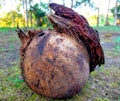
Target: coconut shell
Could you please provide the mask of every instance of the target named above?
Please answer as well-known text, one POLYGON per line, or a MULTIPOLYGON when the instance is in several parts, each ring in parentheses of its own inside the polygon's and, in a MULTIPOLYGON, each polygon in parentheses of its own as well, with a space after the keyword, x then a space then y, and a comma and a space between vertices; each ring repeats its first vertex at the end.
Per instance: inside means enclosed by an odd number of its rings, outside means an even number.
POLYGON ((76 42, 73 38, 69 36, 64 33, 59 33, 53 30, 45 30, 47 31, 42 31, 34 35, 31 39, 26 48, 25 46, 23 57, 22 55, 21 64, 22 74, 25 80, 25 81, 30 88, 37 93, 46 97, 54 98, 58 98, 58 99, 71 97, 79 93, 85 84, 88 78, 89 74, 89 56, 87 51, 83 43, 81 42, 76 42))

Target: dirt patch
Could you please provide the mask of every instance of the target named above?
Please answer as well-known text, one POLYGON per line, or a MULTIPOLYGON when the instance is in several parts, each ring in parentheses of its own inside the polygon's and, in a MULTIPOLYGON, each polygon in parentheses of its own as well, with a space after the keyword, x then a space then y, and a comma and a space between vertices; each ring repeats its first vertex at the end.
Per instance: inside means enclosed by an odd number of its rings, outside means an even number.
POLYGON ((19 56, 19 50, 18 52, 20 43, 18 38, 16 32, 13 31, 8 33, 0 33, 0 67, 3 68, 8 68, 15 65, 16 64, 18 64, 19 56))
POLYGON ((105 56, 105 67, 109 67, 113 66, 119 68, 120 68, 120 49, 116 49, 117 46, 120 46, 120 43, 116 43, 115 40, 117 37, 120 37, 120 34, 116 33, 102 33, 101 36, 101 44, 104 50, 105 56), (110 36, 106 36, 106 34, 110 34, 110 36))

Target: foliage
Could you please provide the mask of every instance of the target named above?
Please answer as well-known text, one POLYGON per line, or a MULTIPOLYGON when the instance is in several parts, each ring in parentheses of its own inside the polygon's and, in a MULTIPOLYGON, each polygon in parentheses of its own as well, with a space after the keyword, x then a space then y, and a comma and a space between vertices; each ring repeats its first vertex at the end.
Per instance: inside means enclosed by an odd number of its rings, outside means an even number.
MULTIPOLYGON (((30 8, 27 13, 28 20, 31 20, 27 23, 29 27, 29 25, 33 26, 38 25, 36 26, 46 27, 50 25, 50 21, 49 23, 48 19, 46 15, 46 12, 50 11, 48 9, 48 5, 44 3, 41 2, 40 4, 36 4, 30 8)), ((18 4, 16 8, 16 10, 12 10, 6 13, 5 15, 0 18, 0 27, 16 27, 17 25, 17 24, 21 27, 25 27, 26 25, 26 23, 25 14, 21 14, 20 11, 20 9, 21 5, 23 5, 23 4, 19 4, 18 4)), ((33 2, 31 1, 33 0, 29 0, 28 2, 29 5, 27 5, 29 9, 29 6, 31 5, 33 4, 30 4, 29 3, 33 2)), ((19 0, 23 3, 24 1, 24 6, 25 6, 25 1, 23 0, 19 0)), ((0 5, 1 3, 1 1, 3 0, 0 0, 0 5)))
POLYGON ((7 79, 14 83, 16 87, 19 87, 22 82, 23 84, 24 80, 23 79, 19 79, 18 76, 17 74, 17 76, 13 78, 9 78, 7 79))
POLYGON ((39 5, 38 3, 33 6, 31 6, 30 11, 33 12, 34 16, 35 14, 36 21, 38 26, 40 26, 44 25, 47 21, 46 22, 46 18, 45 14, 46 16, 46 11, 45 11, 47 8, 46 4, 40 3, 39 5))
POLYGON ((94 16, 90 16, 88 19, 90 25, 92 26, 96 26, 97 21, 96 23, 97 17, 96 15, 92 15, 94 16))
POLYGON ((25 25, 25 22, 23 16, 22 18, 22 14, 18 13, 16 12, 18 11, 14 11, 14 9, 12 12, 12 10, 6 14, 3 18, 0 18, 0 27, 16 27, 18 23, 20 27, 21 26, 25 25))
POLYGON ((95 4, 91 1, 93 0, 76 0, 75 6, 73 7, 77 7, 82 5, 82 4, 86 6, 87 5, 88 5, 93 8, 95 6, 92 4, 95 4))
MULTIPOLYGON (((120 5, 118 5, 117 8, 117 16, 120 20, 120 5)), ((111 10, 111 13, 115 16, 114 14, 115 8, 114 6, 111 10)))
MULTIPOLYGON (((91 16, 88 18, 89 25, 90 24, 92 26, 96 26, 97 22, 97 16, 95 15, 91 16)), ((104 26, 105 24, 105 18, 106 16, 102 14, 100 14, 99 17, 99 26, 104 26)), ((113 25, 114 20, 113 16, 109 16, 108 20, 109 20, 110 25, 113 25)))

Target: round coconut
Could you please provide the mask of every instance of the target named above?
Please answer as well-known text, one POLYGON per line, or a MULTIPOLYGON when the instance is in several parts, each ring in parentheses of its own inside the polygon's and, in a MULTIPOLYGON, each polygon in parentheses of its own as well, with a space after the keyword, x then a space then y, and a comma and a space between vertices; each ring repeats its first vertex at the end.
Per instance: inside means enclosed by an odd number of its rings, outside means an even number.
POLYGON ((47 30, 49 31, 42 31, 42 32, 35 35, 30 43, 27 47, 25 51, 23 62, 23 64, 22 73, 25 80, 25 81, 30 88, 37 93, 46 97, 54 98, 58 98, 58 99, 71 97, 79 93, 85 84, 88 78, 89 74, 89 56, 86 49, 84 45, 81 41, 79 43, 73 38, 69 36, 64 33, 59 33, 55 31, 47 30))

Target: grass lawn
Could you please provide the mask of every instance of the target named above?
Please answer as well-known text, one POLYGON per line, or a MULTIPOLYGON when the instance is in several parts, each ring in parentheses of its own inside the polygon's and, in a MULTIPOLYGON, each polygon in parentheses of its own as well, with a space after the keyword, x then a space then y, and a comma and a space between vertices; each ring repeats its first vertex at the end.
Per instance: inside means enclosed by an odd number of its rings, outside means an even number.
MULTIPOLYGON (((120 101, 120 37, 119 39, 120 31, 120 27, 110 26, 102 26, 100 27, 93 27, 96 29, 100 32, 101 32, 100 38, 101 40, 101 44, 104 50, 105 56, 105 65, 102 66, 91 73, 89 79, 83 89, 82 92, 73 97, 74 98, 63 100, 59 100, 62 101, 120 101), (108 33, 113 33, 109 36, 105 36, 105 34, 103 34, 103 32, 108 33), (114 33, 119 33, 115 35, 114 33), (116 38, 116 42, 114 41, 116 38)), ((19 40, 16 31, 15 33, 16 28, 0 28, 0 101, 48 101, 46 98, 39 95, 35 93, 30 89, 29 89, 23 80, 21 75, 21 71, 19 67, 19 60, 20 62, 19 53, 20 42, 19 40)), ((58 101, 58 100, 49 99, 49 101, 58 101)))
MULTIPOLYGON (((107 32, 110 33, 108 32, 112 33, 110 32, 116 33, 120 33, 120 26, 101 26, 97 27, 92 27, 94 28, 100 32, 107 32)), ((2 27, 1 29, 0 27, 0 32, 6 32, 16 30, 16 28, 14 28, 2 27)), ((33 28, 28 28, 31 29, 39 29, 39 27, 35 27, 33 28)), ((44 27, 43 29, 45 29, 44 27)))
POLYGON ((93 27, 96 29, 100 32, 104 32, 113 33, 120 33, 120 26, 101 26, 97 27, 93 27))

